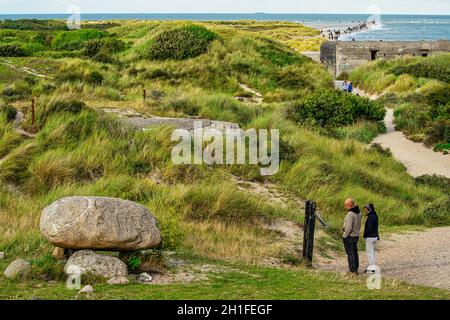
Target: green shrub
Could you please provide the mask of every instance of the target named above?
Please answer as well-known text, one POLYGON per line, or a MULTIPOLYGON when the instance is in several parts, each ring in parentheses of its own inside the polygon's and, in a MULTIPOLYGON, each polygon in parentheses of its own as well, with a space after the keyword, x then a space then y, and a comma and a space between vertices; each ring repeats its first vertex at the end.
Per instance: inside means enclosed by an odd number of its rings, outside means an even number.
POLYGON ((56 35, 52 42, 53 49, 62 50, 80 50, 84 48, 84 43, 90 40, 95 39, 105 38, 110 34, 106 33, 108 32, 91 29, 82 29, 84 30, 79 30, 60 32, 56 35))
MULTIPOLYGON (((85 110, 89 109, 84 102, 77 100, 71 100, 73 99, 66 100, 60 99, 62 100, 56 100, 49 103, 42 108, 37 109, 39 110, 37 116, 37 120, 39 127, 42 127, 50 116, 57 114, 63 113, 78 114, 85 110)), ((66 133, 69 135, 69 132, 66 133)))
POLYGON ((86 76, 86 81, 90 84, 94 86, 99 86, 103 84, 104 79, 103 75, 99 72, 97 71, 93 71, 86 76))
POLYGON ((264 59, 269 60, 273 64, 281 66, 285 66, 293 64, 298 64, 303 62, 306 60, 301 56, 294 52, 290 52, 277 47, 277 43, 271 40, 267 39, 262 39, 268 44, 264 46, 260 46, 255 49, 259 52, 264 59))
POLYGON ((391 68, 391 72, 396 75, 408 74, 415 77, 420 78, 428 78, 435 79, 449 83, 450 83, 450 67, 449 69, 450 64, 432 63, 427 61, 423 61, 412 65, 402 66, 397 66, 392 69, 391 68))
POLYGON ((3 57, 23 57, 28 56, 28 54, 24 48, 20 45, 16 44, 3 44, 5 45, 0 45, 0 56, 3 57))
POLYGON ((101 62, 105 61, 105 57, 108 57, 108 61, 111 59, 111 55, 122 51, 126 49, 126 44, 122 40, 111 37, 106 38, 94 39, 85 42, 83 46, 82 55, 93 59, 101 62))
POLYGON ((67 30, 67 26, 64 21, 56 20, 52 20, 30 19, 25 19, 11 20, 8 19, 0 21, 0 29, 5 29, 28 30, 67 30))
POLYGON ((441 189, 446 193, 450 195, 450 178, 444 177, 446 176, 432 175, 424 175, 419 177, 415 178, 416 183, 420 185, 426 185, 440 188, 441 189))
POLYGON ((186 99, 176 99, 178 100, 173 100, 169 102, 169 106, 172 110, 192 116, 198 115, 200 109, 198 105, 193 101, 186 99))
POLYGON ((13 106, 9 105, 4 105, 0 107, 0 115, 4 115, 7 122, 11 122, 15 120, 17 113, 17 111, 13 106))
POLYGON ((423 215, 425 220, 428 225, 437 226, 446 226, 450 224, 450 196, 448 198, 442 201, 432 204, 425 208, 423 215))
POLYGON ((439 143, 450 143, 450 120, 440 120, 436 122, 426 131, 426 133, 425 144, 429 146, 439 143))
POLYGON ((328 126, 332 127, 349 125, 360 120, 380 121, 384 118, 385 112, 384 108, 380 105, 366 98, 344 93, 336 90, 321 90, 311 94, 289 106, 287 111, 287 115, 298 122, 309 123, 321 126, 328 126))
POLYGON ((337 77, 336 80, 348 80, 350 75, 348 74, 350 73, 343 71, 345 72, 341 72, 337 77))
POLYGON ((381 144, 377 143, 374 143, 370 145, 370 150, 379 154, 383 156, 389 157, 392 156, 392 153, 389 148, 384 148, 381 144))
POLYGON ((20 80, 15 82, 11 85, 6 87, 2 90, 2 94, 6 99, 7 100, 12 101, 16 100, 25 99, 29 97, 32 91, 33 82, 32 84, 31 82, 24 80, 20 80))
POLYGON ((172 59, 181 60, 195 57, 206 52, 210 42, 216 38, 215 34, 204 27, 195 25, 189 25, 173 30, 162 32, 154 39, 150 47, 149 56, 151 59, 162 60, 172 59))

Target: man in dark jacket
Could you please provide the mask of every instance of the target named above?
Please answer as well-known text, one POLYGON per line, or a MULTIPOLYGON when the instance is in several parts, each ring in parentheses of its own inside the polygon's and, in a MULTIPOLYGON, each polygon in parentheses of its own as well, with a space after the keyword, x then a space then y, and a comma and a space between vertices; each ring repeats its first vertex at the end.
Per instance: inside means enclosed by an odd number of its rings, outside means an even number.
POLYGON ((366 251, 368 259, 368 263, 369 265, 367 269, 366 268, 367 273, 376 273, 376 260, 375 251, 376 243, 379 239, 378 224, 378 217, 373 204, 368 204, 370 205, 365 206, 365 211, 367 215, 367 219, 365 224, 365 228, 363 237, 365 238, 366 242, 366 251))
POLYGON ((343 240, 345 249, 348 259, 349 269, 351 273, 358 274, 359 264, 358 248, 358 244, 361 226, 361 221, 362 219, 359 207, 355 203, 353 199, 349 198, 345 202, 344 206, 348 211, 344 221, 343 236, 343 240))

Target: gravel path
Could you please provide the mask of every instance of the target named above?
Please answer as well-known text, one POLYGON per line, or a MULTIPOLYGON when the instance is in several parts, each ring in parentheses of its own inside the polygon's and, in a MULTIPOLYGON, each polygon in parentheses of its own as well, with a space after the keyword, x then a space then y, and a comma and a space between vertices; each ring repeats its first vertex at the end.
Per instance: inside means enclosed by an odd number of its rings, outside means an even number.
MULTIPOLYGON (((450 227, 436 228, 423 232, 411 232, 400 234, 391 235, 386 239, 381 239, 377 245, 377 263, 381 269, 382 276, 402 280, 409 283, 441 288, 450 290, 450 227)), ((337 257, 333 260, 327 260, 321 257, 317 264, 318 268, 325 270, 339 272, 345 272, 348 270, 346 257, 343 255, 337 257)), ((367 266, 367 259, 365 251, 360 251, 360 271, 363 271, 367 266)))
POLYGON ((409 174, 414 177, 428 174, 432 175, 435 174, 445 176, 450 178, 450 155, 446 155, 434 151, 426 147, 421 143, 414 142, 406 138, 403 133, 395 130, 394 123, 393 109, 388 109, 385 119, 385 123, 387 128, 387 133, 379 136, 374 139, 373 143, 378 143, 384 147, 390 149, 395 159, 401 162, 406 167, 409 174))

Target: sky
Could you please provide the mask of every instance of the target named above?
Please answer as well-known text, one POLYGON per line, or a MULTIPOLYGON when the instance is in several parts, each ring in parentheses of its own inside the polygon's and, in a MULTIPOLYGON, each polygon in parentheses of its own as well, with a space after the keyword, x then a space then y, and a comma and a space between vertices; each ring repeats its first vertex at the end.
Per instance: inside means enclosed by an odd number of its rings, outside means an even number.
POLYGON ((327 0, 0 0, 0 14, 25 13, 66 13, 71 6, 78 6, 82 13, 252 13, 256 12, 279 13, 372 13, 374 6, 379 8, 382 14, 450 14, 450 0, 337 0, 331 1, 327 0))

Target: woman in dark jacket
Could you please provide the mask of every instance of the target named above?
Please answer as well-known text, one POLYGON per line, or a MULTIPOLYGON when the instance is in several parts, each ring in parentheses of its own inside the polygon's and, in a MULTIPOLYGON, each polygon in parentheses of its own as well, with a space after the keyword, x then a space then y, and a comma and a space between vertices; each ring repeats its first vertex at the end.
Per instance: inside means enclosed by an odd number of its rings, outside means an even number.
POLYGON ((367 215, 367 219, 365 224, 364 237, 366 241, 366 249, 368 260, 369 265, 367 269, 367 273, 374 273, 376 270, 376 262, 375 249, 376 243, 379 239, 378 224, 378 217, 373 204, 368 204, 370 205, 365 206, 365 211, 367 215))

